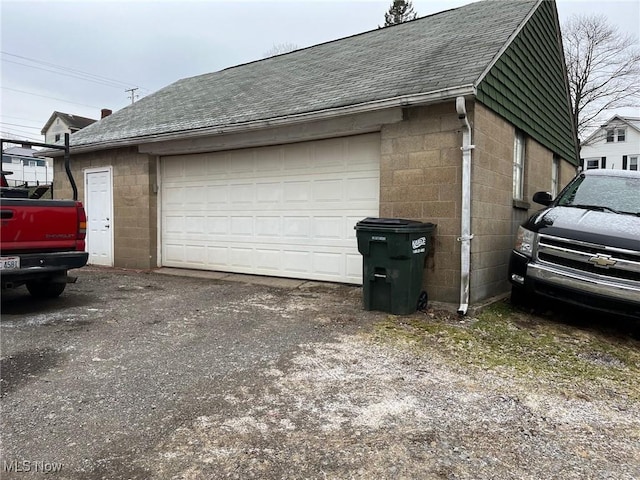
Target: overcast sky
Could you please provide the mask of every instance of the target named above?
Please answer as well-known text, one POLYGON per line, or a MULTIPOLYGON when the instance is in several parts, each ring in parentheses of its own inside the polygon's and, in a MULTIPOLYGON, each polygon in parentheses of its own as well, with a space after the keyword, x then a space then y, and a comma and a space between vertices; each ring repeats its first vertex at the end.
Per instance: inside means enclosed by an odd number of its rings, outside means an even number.
MULTIPOLYGON (((262 58, 276 44, 291 43, 301 48, 371 30, 384 23, 384 14, 392 1, 320 0, 276 1, 108 1, 1 1, 1 80, 0 127, 3 138, 20 137, 42 142, 41 130, 54 110, 99 119, 101 107, 118 110, 130 103, 125 89, 137 87, 136 95, 145 96, 179 79, 218 70, 262 58)), ((603 14, 622 31, 640 38, 640 0, 618 1, 559 0, 557 4, 561 22, 575 13, 603 14)), ((420 17, 471 3, 471 0, 414 0, 413 6, 420 17)), ((625 114, 640 114, 629 110, 625 114)))

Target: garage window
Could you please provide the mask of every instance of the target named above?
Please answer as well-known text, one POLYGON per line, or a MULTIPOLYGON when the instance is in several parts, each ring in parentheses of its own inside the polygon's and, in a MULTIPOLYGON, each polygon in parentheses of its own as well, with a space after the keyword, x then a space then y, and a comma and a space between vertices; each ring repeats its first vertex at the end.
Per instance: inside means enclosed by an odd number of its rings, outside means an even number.
POLYGON ((520 131, 516 131, 514 142, 513 182, 513 196, 514 200, 523 200, 524 196, 525 166, 525 138, 524 133, 520 131))

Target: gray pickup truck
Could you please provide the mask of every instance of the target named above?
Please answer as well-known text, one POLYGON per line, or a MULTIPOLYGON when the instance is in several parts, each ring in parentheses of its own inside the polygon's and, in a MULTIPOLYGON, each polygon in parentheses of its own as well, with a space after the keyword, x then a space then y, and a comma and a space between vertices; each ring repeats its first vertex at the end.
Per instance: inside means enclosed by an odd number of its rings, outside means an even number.
POLYGON ((532 200, 547 207, 536 213, 519 227, 516 243, 511 255, 508 278, 512 285, 512 304, 532 304, 534 299, 549 298, 591 309, 640 319, 640 172, 619 170, 588 170, 581 173, 568 184, 554 201, 548 192, 537 192, 532 200))

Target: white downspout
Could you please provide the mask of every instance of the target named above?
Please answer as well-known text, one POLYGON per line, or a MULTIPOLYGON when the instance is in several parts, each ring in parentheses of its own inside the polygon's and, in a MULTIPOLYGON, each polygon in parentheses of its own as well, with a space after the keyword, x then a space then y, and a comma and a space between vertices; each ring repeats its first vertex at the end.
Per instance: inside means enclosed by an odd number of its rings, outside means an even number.
POLYGON ((472 131, 467 116, 464 96, 456 97, 456 109, 460 120, 464 122, 464 126, 462 142, 462 182, 461 227, 461 235, 458 239, 461 243, 461 268, 460 291, 460 305, 457 312, 462 315, 466 315, 469 304, 470 264, 471 239, 473 238, 471 231, 471 167, 472 151, 475 147, 472 143, 472 131))

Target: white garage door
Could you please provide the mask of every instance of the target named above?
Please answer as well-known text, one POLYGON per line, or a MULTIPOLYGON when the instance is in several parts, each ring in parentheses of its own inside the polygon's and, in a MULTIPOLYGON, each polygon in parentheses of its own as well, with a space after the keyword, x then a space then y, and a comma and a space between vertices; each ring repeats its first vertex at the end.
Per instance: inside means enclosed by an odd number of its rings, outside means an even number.
POLYGON ((354 224, 366 216, 378 216, 379 203, 380 137, 377 133, 302 143, 201 154, 165 157, 161 159, 162 262, 164 266, 332 281, 360 284, 362 280, 362 260, 357 248, 354 224))

